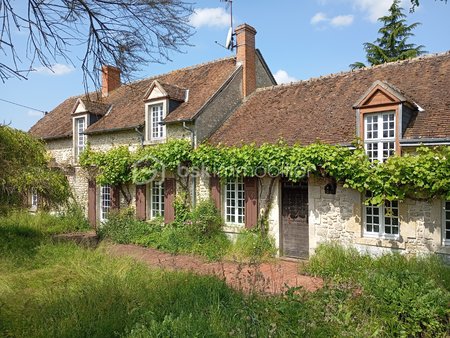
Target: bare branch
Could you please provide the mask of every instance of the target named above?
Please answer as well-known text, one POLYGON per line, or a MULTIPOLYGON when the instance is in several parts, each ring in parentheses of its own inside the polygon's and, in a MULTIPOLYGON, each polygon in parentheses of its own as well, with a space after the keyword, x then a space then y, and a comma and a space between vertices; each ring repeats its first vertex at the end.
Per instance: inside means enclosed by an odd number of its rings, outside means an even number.
POLYGON ((27 74, 23 74, 19 69, 32 69, 35 62, 49 68, 60 59, 73 64, 73 49, 80 47, 84 48, 81 64, 86 90, 90 81, 99 86, 98 72, 104 64, 114 65, 122 70, 122 74, 127 79, 144 64, 151 62, 161 63, 170 60, 170 52, 180 52, 183 47, 189 45, 189 39, 192 34, 192 28, 189 24, 189 18, 192 13, 191 3, 180 0, 28 0, 26 8, 21 8, 12 0, 0 0, 0 50, 7 60, 0 63, 0 80, 5 81, 11 77, 26 78, 27 74), (14 30, 25 32, 27 37, 27 47, 24 55, 20 54, 14 43, 14 30))

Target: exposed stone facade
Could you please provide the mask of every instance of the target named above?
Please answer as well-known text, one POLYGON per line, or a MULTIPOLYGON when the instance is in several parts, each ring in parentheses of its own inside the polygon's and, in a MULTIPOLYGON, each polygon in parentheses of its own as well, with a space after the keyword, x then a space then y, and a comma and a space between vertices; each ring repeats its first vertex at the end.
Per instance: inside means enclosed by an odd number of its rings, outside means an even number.
POLYGON ((363 222, 364 208, 362 196, 359 192, 338 185, 335 195, 324 193, 324 187, 328 183, 326 179, 310 178, 309 183, 309 194, 308 199, 310 235, 310 253, 313 253, 315 249, 320 243, 336 241, 344 245, 356 247, 358 250, 376 255, 388 252, 398 252, 406 254, 425 254, 434 252, 445 255, 450 255, 450 247, 442 246, 443 210, 443 201, 437 199, 430 201, 414 201, 408 199, 399 203, 400 234, 398 239, 393 240, 363 237, 363 222))

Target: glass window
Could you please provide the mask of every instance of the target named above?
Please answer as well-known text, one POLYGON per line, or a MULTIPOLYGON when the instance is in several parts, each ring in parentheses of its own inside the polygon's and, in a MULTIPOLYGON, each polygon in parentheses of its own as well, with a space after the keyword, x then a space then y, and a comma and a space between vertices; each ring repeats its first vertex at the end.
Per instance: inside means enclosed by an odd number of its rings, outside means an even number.
POLYGON ((36 191, 34 190, 32 190, 31 195, 31 207, 36 208, 37 208, 38 204, 38 195, 36 191))
POLYGON ((100 221, 104 221, 108 219, 108 215, 111 207, 111 187, 108 185, 104 185, 100 187, 100 221))
POLYGON ((450 201, 445 201, 444 204, 444 226, 443 233, 444 245, 450 245, 450 201))
POLYGON ((366 152, 370 160, 373 161, 377 160, 382 162, 395 153, 395 112, 383 112, 385 113, 373 114, 366 114, 364 117, 365 132, 364 141, 366 152))
POLYGON ((81 117, 79 118, 75 118, 75 156, 78 160, 79 155, 84 151, 86 144, 86 136, 84 132, 86 128, 86 123, 85 117, 81 117))
POLYGON ((149 139, 154 140, 163 139, 165 136, 165 125, 160 124, 163 120, 165 115, 164 113, 163 104, 162 104, 150 105, 148 107, 148 121, 150 125, 149 128, 149 139))
POLYGON ((241 179, 226 181, 224 188, 225 214, 225 220, 227 223, 238 224, 245 224, 245 199, 244 184, 242 178, 241 179))
MULTIPOLYGON (((364 233, 365 235, 381 237, 395 237, 399 236, 399 229, 400 225, 399 220, 399 212, 398 201, 387 201, 383 204, 378 206, 374 205, 365 205, 364 233)), ((372 196, 370 192, 366 193, 366 197, 370 197, 372 196)))
POLYGON ((157 182, 153 181, 151 187, 151 218, 160 217, 158 216, 164 217, 164 183, 162 182, 157 182))

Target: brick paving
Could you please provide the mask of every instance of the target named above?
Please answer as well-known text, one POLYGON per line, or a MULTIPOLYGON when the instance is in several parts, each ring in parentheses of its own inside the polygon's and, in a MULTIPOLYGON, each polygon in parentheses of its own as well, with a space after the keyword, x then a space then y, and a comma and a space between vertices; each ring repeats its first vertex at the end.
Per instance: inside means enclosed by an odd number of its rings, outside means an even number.
POLYGON ((322 279, 314 277, 302 275, 298 274, 298 261, 275 260, 272 262, 255 264, 226 261, 218 262, 209 262, 197 256, 185 255, 175 255, 150 248, 146 248, 134 245, 111 244, 107 246, 107 251, 114 256, 127 256, 143 262, 149 266, 175 271, 186 271, 204 275, 214 275, 223 280, 229 285, 234 288, 249 293, 254 292, 276 294, 282 293, 291 287, 300 287, 311 292, 315 291, 323 286, 322 279))

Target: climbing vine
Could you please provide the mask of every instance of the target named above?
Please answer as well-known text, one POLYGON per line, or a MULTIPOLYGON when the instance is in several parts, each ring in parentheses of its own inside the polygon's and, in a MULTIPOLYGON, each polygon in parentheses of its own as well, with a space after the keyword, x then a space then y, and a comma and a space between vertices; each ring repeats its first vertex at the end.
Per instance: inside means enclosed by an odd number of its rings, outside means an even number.
POLYGON ((306 146, 289 145, 282 141, 275 144, 232 146, 215 146, 204 143, 193 151, 188 141, 182 140, 171 140, 167 142, 142 148, 135 152, 131 152, 125 147, 116 148, 104 153, 93 152, 89 149, 82 154, 81 164, 88 167, 94 166, 98 171, 97 180, 102 183, 117 184, 145 182, 162 170, 176 172, 181 165, 191 171, 204 170, 209 173, 217 175, 223 179, 258 176, 283 176, 293 181, 298 181, 310 174, 332 177, 347 187, 361 191, 371 191, 374 195, 368 202, 378 204, 385 200, 401 200, 407 197, 422 199, 438 197, 450 198, 450 146, 431 148, 421 147, 413 154, 406 154, 401 157, 393 156, 383 163, 374 163, 370 162, 361 145, 356 143, 354 149, 317 143, 306 146))

